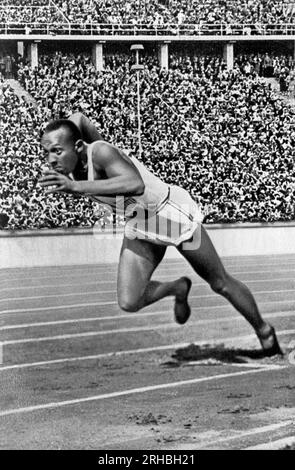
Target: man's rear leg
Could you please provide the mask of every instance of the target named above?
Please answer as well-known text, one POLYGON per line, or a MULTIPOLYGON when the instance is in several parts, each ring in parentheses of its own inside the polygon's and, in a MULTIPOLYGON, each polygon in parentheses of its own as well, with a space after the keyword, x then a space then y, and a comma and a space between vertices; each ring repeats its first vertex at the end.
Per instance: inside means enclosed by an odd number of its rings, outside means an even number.
POLYGON ((187 260, 198 274, 209 284, 212 290, 226 298, 245 318, 253 327, 258 337, 263 348, 268 355, 282 354, 273 327, 264 321, 258 309, 255 299, 247 286, 227 273, 203 225, 201 231, 201 246, 197 249, 189 249, 191 244, 181 245, 178 249, 187 260))

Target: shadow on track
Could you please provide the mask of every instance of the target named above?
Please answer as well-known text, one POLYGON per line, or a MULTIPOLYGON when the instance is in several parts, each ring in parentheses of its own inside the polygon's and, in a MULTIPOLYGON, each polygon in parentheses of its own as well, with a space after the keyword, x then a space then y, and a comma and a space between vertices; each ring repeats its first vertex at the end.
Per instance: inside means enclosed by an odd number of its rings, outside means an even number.
MULTIPOLYGON (((222 344, 218 344, 213 346, 209 344, 201 346, 191 344, 186 347, 176 350, 171 356, 173 360, 163 363, 162 366, 168 368, 179 367, 186 364, 184 363, 198 362, 203 365, 217 364, 219 363, 238 364, 249 363, 249 360, 256 360, 267 359, 263 350, 227 348, 222 344)), ((270 359, 277 358, 275 357, 270 359)))

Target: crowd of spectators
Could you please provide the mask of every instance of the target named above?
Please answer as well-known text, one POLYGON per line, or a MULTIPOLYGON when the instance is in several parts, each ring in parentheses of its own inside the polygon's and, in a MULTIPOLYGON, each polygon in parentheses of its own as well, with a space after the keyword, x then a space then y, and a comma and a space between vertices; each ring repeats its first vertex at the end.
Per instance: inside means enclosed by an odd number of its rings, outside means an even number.
POLYGON ((266 53, 264 54, 241 54, 235 57, 236 63, 246 75, 252 74, 254 72, 260 76, 270 78, 274 77, 278 81, 280 90, 283 94, 287 94, 294 97, 295 63, 293 55, 273 54, 266 53))
POLYGON ((171 24, 190 24, 202 22, 209 24, 231 23, 248 24, 262 23, 269 24, 277 24, 289 22, 293 15, 293 11, 289 7, 289 1, 269 0, 175 0, 128 0, 124 3, 120 0, 55 0, 55 2, 63 11, 71 21, 86 21, 90 20, 102 23, 144 23, 152 25, 171 24))
POLYGON ((168 7, 158 0, 135 0, 127 0, 125 3, 120 0, 88 0, 84 1, 80 0, 56 0, 55 2, 65 14, 71 22, 91 22, 117 24, 135 24, 140 23, 148 25, 159 25, 176 22, 174 16, 170 14, 168 7))
POLYGON ((285 1, 271 0, 205 0, 201 1, 195 0, 166 0, 165 3, 169 9, 171 15, 180 23, 193 23, 203 21, 210 24, 223 23, 233 24, 237 23, 242 24, 254 24, 258 23, 269 24, 277 24, 289 22, 290 17, 293 11, 288 8, 289 2, 285 1))
POLYGON ((254 71, 261 77, 273 77, 278 78, 281 72, 286 68, 290 71, 295 69, 295 63, 294 56, 290 54, 281 54, 269 53, 258 53, 236 54, 235 59, 236 63, 243 69, 244 73, 248 74, 254 71))
MULTIPOLYGON (((202 208, 207 222, 269 221, 294 219, 294 163, 295 146, 294 111, 277 97, 253 68, 247 74, 242 58, 238 58, 233 71, 228 71, 222 58, 215 56, 193 56, 175 54, 170 57, 170 71, 160 69, 154 56, 146 59, 141 84, 142 144, 141 159, 150 170, 170 184, 177 184, 187 189, 202 208)), ((37 183, 44 159, 39 142, 41 131, 45 123, 52 118, 67 117, 73 112, 82 112, 94 121, 106 140, 131 151, 131 155, 139 156, 136 110, 136 77, 131 70, 131 58, 126 56, 107 56, 104 72, 96 72, 89 56, 57 52, 41 57, 39 68, 33 70, 27 65, 20 65, 19 80, 38 103, 38 109, 15 96, 12 90, 2 81, 0 99, 1 134, 0 139, 1 171, 0 184, 0 212, 9 215, 8 229, 78 226, 101 225, 112 219, 108 213, 105 219, 103 208, 90 200, 68 195, 45 195, 37 183)))
POLYGON ((49 2, 49 0, 5 0, 0 9, 0 22, 24 23, 29 22, 42 24, 58 22, 65 23, 65 17, 68 22, 84 25, 92 23, 125 24, 133 25, 142 24, 151 27, 165 25, 202 24, 213 25, 240 24, 251 25, 249 35, 253 31, 258 34, 262 25, 279 25, 287 23, 294 23, 294 5, 288 0, 182 0, 129 0, 125 1, 119 0, 53 0, 49 2))
POLYGON ((53 23, 58 22, 63 23, 65 22, 65 18, 61 12, 56 7, 56 6, 47 0, 5 0, 1 2, 0 9, 0 23, 16 24, 23 23, 33 23, 42 25, 49 23, 53 23))

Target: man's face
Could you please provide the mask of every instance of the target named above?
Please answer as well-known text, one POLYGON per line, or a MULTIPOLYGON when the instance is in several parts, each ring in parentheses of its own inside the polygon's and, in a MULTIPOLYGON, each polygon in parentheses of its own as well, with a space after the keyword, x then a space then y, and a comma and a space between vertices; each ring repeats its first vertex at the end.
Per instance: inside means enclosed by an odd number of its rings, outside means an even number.
POLYGON ((42 136, 41 144, 45 151, 46 157, 51 167, 55 170, 62 174, 67 175, 73 172, 78 162, 78 157, 79 153, 78 149, 79 145, 72 140, 70 133, 67 129, 61 127, 60 129, 46 133, 42 136))

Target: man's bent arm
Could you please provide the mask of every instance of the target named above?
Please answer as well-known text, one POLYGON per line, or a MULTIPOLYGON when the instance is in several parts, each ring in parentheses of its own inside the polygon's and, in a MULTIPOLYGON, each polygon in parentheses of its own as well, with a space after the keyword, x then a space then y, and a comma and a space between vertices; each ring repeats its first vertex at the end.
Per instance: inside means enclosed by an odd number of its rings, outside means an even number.
POLYGON ((139 195, 143 194, 145 188, 144 183, 139 172, 132 162, 127 157, 123 158, 121 154, 117 148, 105 142, 97 142, 93 150, 93 165, 95 169, 103 170, 106 176, 106 179, 100 179, 93 181, 75 181, 73 184, 73 191, 76 192, 88 195, 115 196, 120 195, 139 195))
POLYGON ((96 128, 94 124, 83 114, 78 112, 71 115, 68 119, 75 123, 79 129, 81 133, 83 141, 84 141, 89 144, 95 141, 99 140, 103 140, 102 136, 96 128))

